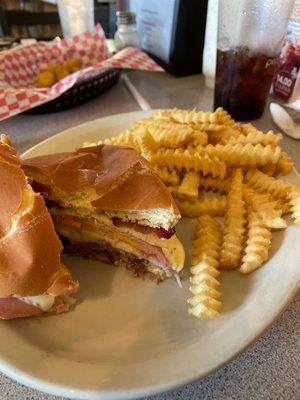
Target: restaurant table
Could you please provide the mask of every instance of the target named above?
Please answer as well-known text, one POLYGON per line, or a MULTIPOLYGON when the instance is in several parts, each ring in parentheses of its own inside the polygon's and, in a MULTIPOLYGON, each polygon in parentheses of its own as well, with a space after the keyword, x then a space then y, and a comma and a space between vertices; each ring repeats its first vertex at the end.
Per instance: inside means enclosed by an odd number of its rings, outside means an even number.
MULTIPOLYGON (((232 400, 236 399, 251 400, 261 399, 266 400, 300 400, 300 293, 298 293, 277 321, 253 344, 242 354, 222 368, 202 379, 170 392, 149 397, 146 400, 163 400, 180 399, 195 400, 201 399, 232 400)), ((43 140, 67 128, 105 116, 138 110, 140 108, 120 80, 117 85, 108 92, 97 98, 81 106, 64 112, 40 115, 19 115, 4 121, 0 122, 0 131, 9 134, 18 151, 23 152, 43 140)), ((150 104, 152 108, 191 108, 195 107, 205 110, 211 109, 212 101, 212 91, 204 86, 203 76, 197 75, 181 78, 176 78, 164 73, 152 73, 133 71, 127 73, 131 81, 150 104)), ((27 400, 57 400, 61 398, 45 394, 25 387, 0 374, 0 399, 27 400)), ((284 136, 281 147, 293 157, 297 169, 300 170, 300 142, 284 136)), ((260 120, 254 121, 254 125, 263 130, 278 129, 272 122, 268 109, 260 120)), ((282 272, 284 275, 284 264, 282 272)), ((294 245, 299 246, 299 242, 294 245)))

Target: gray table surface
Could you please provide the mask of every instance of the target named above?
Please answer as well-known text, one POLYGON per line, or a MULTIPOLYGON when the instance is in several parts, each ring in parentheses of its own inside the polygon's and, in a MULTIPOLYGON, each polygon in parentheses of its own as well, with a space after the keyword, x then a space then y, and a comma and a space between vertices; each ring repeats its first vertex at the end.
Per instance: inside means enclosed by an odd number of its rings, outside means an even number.
MULTIPOLYGON (((270 400, 280 399, 289 400, 300 399, 300 292, 270 329, 246 351, 226 366, 212 374, 200 380, 171 392, 146 398, 153 400, 188 399, 214 399, 219 400, 240 399, 253 400, 257 399, 270 400)), ((9 134, 17 149, 22 152, 41 141, 67 128, 108 115, 139 110, 138 106, 121 82, 105 94, 75 109, 59 113, 40 115, 20 115, 4 121, 0 122, 0 131, 9 134)), ((205 110, 211 109, 212 101, 212 91, 204 87, 202 76, 193 76, 182 78, 176 78, 164 73, 150 73, 133 71, 128 73, 130 79, 150 104, 152 108, 191 108, 195 107, 205 110)), ((61 398, 41 393, 23 386, 0 374, 0 399, 33 400, 57 400, 61 398)), ((285 136, 282 142, 282 146, 293 158, 298 170, 300 170, 300 143, 285 136)), ((270 114, 267 110, 263 117, 255 122, 256 127, 266 130, 276 128, 271 120, 270 114)))

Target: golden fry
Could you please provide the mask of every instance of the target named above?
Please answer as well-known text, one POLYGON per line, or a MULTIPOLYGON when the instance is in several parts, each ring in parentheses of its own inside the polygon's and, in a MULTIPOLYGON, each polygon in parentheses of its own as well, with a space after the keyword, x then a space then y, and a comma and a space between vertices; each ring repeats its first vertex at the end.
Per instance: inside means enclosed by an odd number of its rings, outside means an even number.
POLYGON ((241 166, 245 165, 254 167, 258 166, 262 166, 268 163, 268 162, 277 163, 281 155, 281 150, 279 147, 265 146, 260 145, 262 144, 253 145, 249 143, 245 145, 239 144, 230 144, 222 145, 218 144, 214 146, 210 144, 203 148, 208 155, 217 157, 221 160, 225 162, 229 165, 241 166))
POLYGON ((213 178, 210 176, 206 176, 200 175, 200 188, 202 188, 206 190, 218 191, 222 193, 226 193, 229 191, 230 185, 230 178, 221 179, 219 178, 213 178))
POLYGON ((188 171, 184 176, 181 185, 179 186, 178 193, 180 197, 193 201, 197 200, 198 196, 199 186, 199 173, 198 173, 194 171, 188 171))
POLYGON ((172 127, 172 128, 156 126, 149 126, 147 129, 157 143, 166 148, 176 148, 185 146, 188 142, 193 136, 193 130, 188 127, 181 127, 179 124, 178 127, 172 127))
POLYGON ((252 169, 247 172, 245 176, 245 181, 251 186, 261 192, 265 193, 269 193, 279 199, 286 200, 288 193, 293 189, 292 185, 288 183, 278 179, 271 177, 256 169, 252 169))
POLYGON ((282 154, 277 164, 277 172, 282 175, 286 175, 290 173, 293 170, 294 164, 292 160, 288 155, 286 152, 282 151, 282 154))
MULTIPOLYGON (((185 200, 176 200, 180 211, 182 216, 191 217, 197 217, 206 214, 213 216, 224 216, 227 204, 227 200, 226 196, 218 196, 210 197, 202 197, 198 200, 194 202, 190 202, 185 200)), ((175 197, 176 199, 176 192, 175 197)))
POLYGON ((209 143, 215 145, 219 143, 220 144, 225 144, 231 139, 238 138, 241 134, 241 129, 239 125, 228 126, 226 125, 219 125, 218 127, 219 129, 210 130, 208 138, 209 143))
POLYGON ((259 170, 269 176, 274 176, 276 174, 277 170, 277 165, 272 163, 273 162, 269 162, 263 166, 259 168, 259 170))
POLYGON ((260 267, 268 258, 269 251, 271 244, 272 235, 269 227, 267 227, 263 221, 256 212, 250 211, 248 214, 248 228, 246 244, 245 249, 245 254, 242 259, 242 263, 239 271, 244 274, 250 273, 260 267))
POLYGON ((187 150, 179 149, 174 150, 170 149, 164 150, 165 149, 160 149, 155 152, 149 151, 149 147, 145 146, 148 148, 147 159, 152 163, 158 164, 163 167, 167 166, 172 169, 176 167, 179 170, 185 169, 187 171, 193 170, 197 172, 201 171, 204 176, 210 174, 214 177, 219 177, 224 178, 226 174, 226 164, 215 157, 211 157, 206 154, 200 156, 199 154, 191 152, 187 150))
POLYGON ((292 218, 293 218, 295 223, 298 224, 300 224, 300 189, 298 188, 293 188, 289 194, 288 196, 289 202, 291 208, 292 214, 292 218))
POLYGON ((174 186, 179 184, 179 178, 178 174, 175 170, 169 171, 170 170, 166 167, 159 167, 158 165, 154 165, 153 167, 156 172, 164 183, 169 185, 173 185, 174 186))
POLYGON ((172 121, 183 124, 192 124, 199 127, 204 124, 212 124, 232 125, 230 126, 236 125, 234 121, 231 117, 226 111, 219 107, 215 112, 210 112, 196 111, 196 109, 190 110, 175 109, 168 110, 163 110, 159 111, 152 115, 152 118, 161 120, 172 121))
POLYGON ((274 229, 279 229, 286 228, 287 224, 285 220, 282 217, 282 210, 280 209, 280 205, 277 201, 273 199, 271 195, 267 193, 263 194, 256 191, 252 188, 245 184, 243 188, 244 197, 251 211, 255 211, 264 224, 268 227, 274 229))
MULTIPOLYGON (((117 145, 119 146, 132 148, 138 151, 140 151, 140 147, 138 143, 135 138, 130 131, 128 131, 116 137, 115 137, 103 140, 104 141, 98 141, 98 145, 102 144, 111 145, 117 145)), ((95 145, 97 144, 92 144, 95 145)))
POLYGON ((276 134, 272 131, 268 131, 267 133, 263 133, 263 132, 257 129, 251 124, 241 124, 241 134, 237 137, 232 137, 227 140, 227 143, 234 144, 240 144, 244 145, 250 143, 254 145, 257 144, 268 145, 272 145, 276 146, 282 138, 282 134, 278 133, 276 134))
MULTIPOLYGON (((143 156, 144 157, 150 162, 152 162, 153 155, 157 150, 159 146, 150 133, 146 130, 140 134, 136 136, 136 139, 140 147, 140 151, 143 156)), ((155 162, 151 164, 157 164, 160 166, 162 166, 158 163, 155 163, 155 162)), ((166 165, 161 165, 164 166, 168 166, 166 165)))
POLYGON ((193 242, 192 265, 191 270, 192 277, 190 279, 191 285, 190 290, 193 296, 187 300, 191 307, 187 311, 192 315, 199 319, 213 318, 220 315, 219 311, 222 304, 220 300, 221 294, 217 289, 220 284, 217 278, 219 274, 218 267, 219 252, 222 239, 222 233, 220 225, 214 218, 208 215, 204 215, 199 217, 196 229, 195 239, 193 242))
POLYGON ((243 176, 241 170, 237 169, 234 174, 231 182, 231 186, 228 194, 227 203, 227 210, 225 214, 224 231, 223 241, 221 249, 221 256, 220 263, 222 268, 227 269, 232 269, 237 267, 241 258, 244 240, 245 226, 246 219, 245 218, 245 204, 243 200, 243 176))

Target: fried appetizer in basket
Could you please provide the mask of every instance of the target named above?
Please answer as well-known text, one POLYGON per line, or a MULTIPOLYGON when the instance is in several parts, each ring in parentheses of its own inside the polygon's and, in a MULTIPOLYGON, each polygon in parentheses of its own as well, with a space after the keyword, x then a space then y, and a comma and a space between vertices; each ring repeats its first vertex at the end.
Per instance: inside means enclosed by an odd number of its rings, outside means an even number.
POLYGON ((50 87, 56 82, 56 79, 55 74, 51 71, 41 71, 37 76, 37 80, 38 86, 43 88, 50 87))

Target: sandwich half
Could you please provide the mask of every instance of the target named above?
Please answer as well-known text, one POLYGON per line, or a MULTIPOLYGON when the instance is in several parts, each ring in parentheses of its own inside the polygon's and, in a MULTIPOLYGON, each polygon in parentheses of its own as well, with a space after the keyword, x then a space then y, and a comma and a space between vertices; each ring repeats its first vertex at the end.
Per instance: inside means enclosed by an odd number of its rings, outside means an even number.
POLYGON ((0 205, 1 209, 0 216, 0 318, 7 319, 40 315, 45 313, 54 314, 66 311, 75 300, 69 296, 77 291, 78 283, 73 280, 69 271, 60 261, 60 254, 62 250, 62 246, 55 232, 52 220, 41 196, 33 192, 21 167, 21 161, 15 150, 11 145, 7 136, 1 134, 0 143, 0 205))
POLYGON ((175 234, 175 226, 180 218, 180 213, 170 193, 144 158, 132 149, 116 146, 100 145, 95 147, 82 148, 73 152, 47 155, 24 160, 23 168, 30 179, 34 190, 41 193, 45 198, 57 232, 63 242, 65 250, 70 254, 93 258, 133 270, 136 275, 141 275, 146 272, 151 274, 158 281, 175 275, 182 269, 184 262, 184 249, 175 234))

